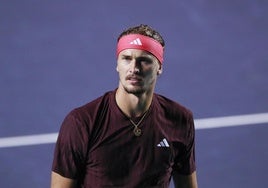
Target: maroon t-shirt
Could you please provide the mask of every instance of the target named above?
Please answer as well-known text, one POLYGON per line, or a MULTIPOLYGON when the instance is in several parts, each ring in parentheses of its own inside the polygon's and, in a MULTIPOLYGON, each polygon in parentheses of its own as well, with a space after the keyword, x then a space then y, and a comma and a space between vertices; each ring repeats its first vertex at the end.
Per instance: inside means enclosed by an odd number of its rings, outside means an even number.
MULTIPOLYGON (((174 170, 181 174, 188 175, 195 171, 194 134, 195 133, 192 113, 181 105, 162 96, 155 94, 150 108, 147 114, 139 126, 142 132, 141 136, 135 136, 133 132, 134 127, 127 116, 120 110, 115 101, 115 91, 111 91, 99 98, 81 107, 75 109, 68 114, 62 124, 56 145, 52 170, 61 175, 68 178, 77 179, 81 187, 91 188, 106 187, 168 187, 174 170)), ((140 121, 137 118, 135 122, 140 121)))

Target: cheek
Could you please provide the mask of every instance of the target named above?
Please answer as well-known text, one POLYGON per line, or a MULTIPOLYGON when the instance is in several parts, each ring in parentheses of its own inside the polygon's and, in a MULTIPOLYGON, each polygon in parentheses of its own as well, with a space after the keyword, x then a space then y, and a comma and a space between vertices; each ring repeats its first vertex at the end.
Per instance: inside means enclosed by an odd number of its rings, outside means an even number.
POLYGON ((125 70, 121 67, 119 66, 118 65, 116 69, 119 74, 122 74, 124 71, 125 70))
POLYGON ((119 74, 120 75, 121 75, 123 71, 121 67, 117 65, 116 70, 119 74))
POLYGON ((125 74, 123 69, 119 67, 116 68, 116 69, 118 73, 119 78, 120 80, 124 80, 124 78, 126 74, 125 74))
POLYGON ((123 65, 118 63, 116 67, 117 72, 122 73, 120 72, 124 72, 124 68, 125 69, 123 65))
POLYGON ((155 68, 151 70, 150 73, 152 76, 157 76, 159 73, 160 69, 156 68, 155 68))
POLYGON ((156 79, 157 75, 157 71, 153 70, 149 70, 151 71, 147 71, 145 74, 149 82, 149 79, 151 81, 156 79))

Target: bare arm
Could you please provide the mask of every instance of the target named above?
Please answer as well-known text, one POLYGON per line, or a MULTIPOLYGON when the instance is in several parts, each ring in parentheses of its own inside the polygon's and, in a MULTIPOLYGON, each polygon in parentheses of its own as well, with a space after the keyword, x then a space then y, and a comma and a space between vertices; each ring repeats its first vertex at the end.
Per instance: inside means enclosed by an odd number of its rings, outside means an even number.
POLYGON ((66 178, 54 172, 52 172, 51 177, 51 188, 75 188, 76 186, 76 181, 72 179, 66 178))
POLYGON ((197 181, 196 172, 194 172, 190 175, 185 176, 183 175, 177 174, 179 173, 174 172, 173 176, 173 180, 174 182, 175 188, 198 188, 197 181))

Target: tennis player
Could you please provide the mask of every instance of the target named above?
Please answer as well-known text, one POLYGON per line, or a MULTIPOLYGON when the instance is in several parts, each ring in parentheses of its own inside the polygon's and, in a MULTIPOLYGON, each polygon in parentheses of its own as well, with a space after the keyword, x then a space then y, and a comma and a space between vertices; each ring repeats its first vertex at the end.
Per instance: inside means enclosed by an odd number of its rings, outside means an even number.
POLYGON ((117 59, 116 69, 119 75, 119 85, 113 91, 109 91, 98 98, 80 107, 74 109, 67 115, 62 124, 56 144, 52 169, 51 188, 101 188, 105 187, 142 188, 158 187, 163 188, 168 188, 172 177, 176 188, 197 188, 195 156, 195 132, 193 116, 189 109, 174 101, 154 92, 158 76, 162 74, 164 64, 163 60, 165 43, 162 37, 158 32, 147 25, 139 25, 123 31, 118 38, 116 55, 117 59))

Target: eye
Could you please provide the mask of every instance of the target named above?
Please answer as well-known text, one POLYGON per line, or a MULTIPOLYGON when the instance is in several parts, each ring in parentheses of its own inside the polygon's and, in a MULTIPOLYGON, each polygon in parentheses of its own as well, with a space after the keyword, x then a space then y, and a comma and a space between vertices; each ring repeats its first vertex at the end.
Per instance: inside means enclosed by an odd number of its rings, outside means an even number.
POLYGON ((127 61, 131 61, 132 59, 132 57, 130 56, 124 55, 120 58, 123 60, 127 61))
POLYGON ((124 55, 123 54, 122 59, 126 59, 127 60, 131 59, 131 57, 126 55, 124 55))
POLYGON ((137 58, 137 61, 144 64, 148 65, 153 63, 153 60, 147 57, 141 57, 137 58))

